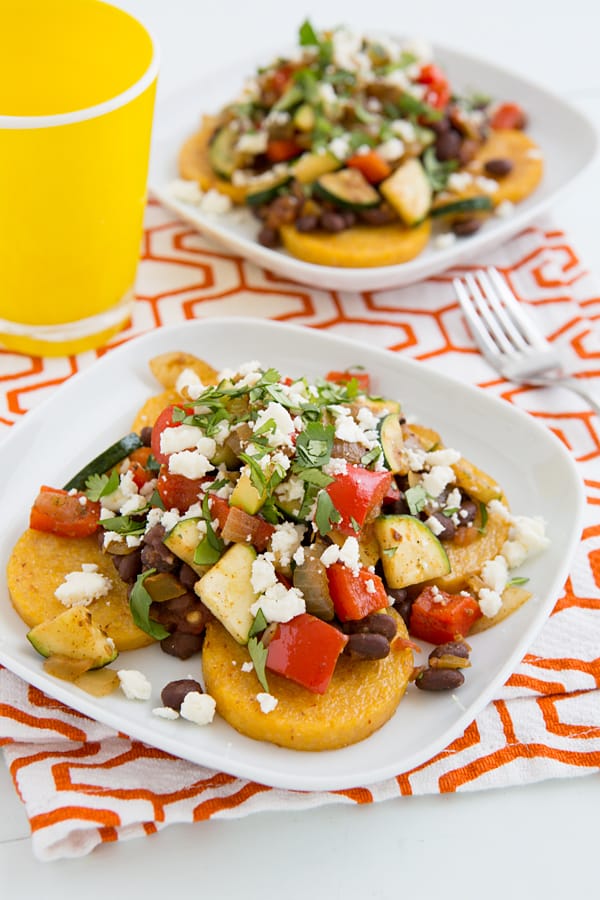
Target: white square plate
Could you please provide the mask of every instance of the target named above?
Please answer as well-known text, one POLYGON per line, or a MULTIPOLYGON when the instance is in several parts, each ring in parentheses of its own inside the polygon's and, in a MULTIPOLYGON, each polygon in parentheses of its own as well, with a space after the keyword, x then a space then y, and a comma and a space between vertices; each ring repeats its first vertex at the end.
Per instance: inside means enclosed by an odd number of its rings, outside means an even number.
POLYGON ((217 718, 210 727, 201 728, 183 720, 166 721, 153 716, 150 709, 160 705, 160 691, 171 679, 200 675, 200 656, 181 662, 163 653, 158 646, 121 654, 117 667, 141 669, 153 684, 150 702, 130 702, 119 692, 98 700, 66 682, 49 677, 26 637, 26 627, 12 608, 6 584, 0 586, 0 662, 49 695, 90 716, 147 743, 194 762, 273 786, 302 790, 339 789, 368 784, 405 771, 429 759, 463 731, 513 671, 549 613, 566 578, 572 554, 579 539, 584 495, 573 461, 559 441, 532 418, 501 401, 394 354, 308 329, 248 319, 227 318, 193 322, 159 330, 119 347, 67 383, 16 427, 0 449, 0 466, 5 474, 3 509, 8 511, 0 540, 0 558, 3 572, 18 535, 27 527, 29 510, 41 484, 61 485, 94 456, 128 430, 138 408, 157 387, 147 368, 150 357, 169 350, 191 351, 221 369, 253 359, 278 367, 283 374, 315 376, 361 363, 372 374, 374 391, 402 400, 405 412, 438 429, 448 443, 500 481, 516 514, 543 515, 553 547, 522 568, 536 596, 501 625, 470 639, 473 661, 459 694, 460 706, 448 695, 425 694, 411 687, 390 722, 365 741, 341 750, 315 753, 291 751, 243 737, 217 718))
POLYGON ((505 219, 492 218, 473 236, 458 241, 446 249, 437 249, 431 244, 415 259, 400 265, 366 268, 348 268, 321 266, 296 259, 283 250, 273 250, 261 246, 256 239, 259 224, 249 211, 239 208, 222 216, 202 213, 198 208, 173 199, 169 186, 178 175, 177 160, 180 147, 198 128, 202 114, 216 112, 239 93, 244 79, 255 71, 258 60, 251 60, 214 73, 183 89, 158 106, 155 120, 149 182, 151 193, 168 208, 228 250, 284 277, 321 288, 356 291, 374 290, 408 284, 468 260, 472 260, 516 234, 544 210, 592 161, 597 150, 597 136, 594 128, 582 114, 560 97, 531 82, 482 60, 436 45, 433 52, 458 91, 475 90, 501 100, 514 100, 523 106, 529 117, 528 133, 544 154, 545 172, 542 183, 530 197, 515 207, 514 214, 505 219))

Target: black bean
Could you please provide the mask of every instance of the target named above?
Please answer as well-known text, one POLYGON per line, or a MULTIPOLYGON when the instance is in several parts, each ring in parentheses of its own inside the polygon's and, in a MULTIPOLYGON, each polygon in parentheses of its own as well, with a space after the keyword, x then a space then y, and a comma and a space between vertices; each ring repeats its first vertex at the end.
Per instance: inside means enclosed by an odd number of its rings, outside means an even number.
POLYGON ((347 226, 343 215, 344 214, 326 211, 320 215, 320 223, 323 229, 331 233, 337 233, 345 230, 347 226))
POLYGON ((140 438, 144 446, 149 447, 151 446, 152 432, 152 426, 144 426, 140 432, 140 438))
POLYGON ((393 607, 395 610, 401 617, 408 629, 410 622, 410 618, 413 601, 413 598, 409 597, 407 590, 403 588, 401 589, 393 589, 387 588, 388 595, 394 600, 393 607))
POLYGON ((158 572, 173 572, 178 569, 180 565, 180 561, 163 543, 153 545, 144 544, 141 553, 141 558, 143 566, 147 569, 153 568, 158 572))
POLYGON ((443 528, 441 532, 436 532, 436 536, 441 540, 451 540, 454 536, 457 527, 451 518, 440 512, 433 512, 432 518, 436 519, 443 528))
POLYGON ((366 629, 369 633, 382 635, 390 641, 395 637, 397 630, 396 623, 393 617, 384 613, 373 613, 361 620, 366 625, 366 629))
POLYGON ((165 529, 162 525, 158 524, 150 528, 144 535, 144 544, 149 545, 156 545, 161 544, 166 533, 165 529))
POLYGON ((189 591, 179 596, 162 602, 152 603, 150 610, 151 617, 169 631, 193 634, 198 634, 202 633, 209 615, 206 608, 194 593, 189 591))
POLYGON ((260 244, 268 248, 274 248, 278 246, 279 242, 279 235, 278 230, 267 225, 265 225, 258 231, 257 239, 260 244))
POLYGON ((382 659, 389 655, 390 649, 390 644, 387 638, 383 634, 364 633, 350 634, 345 650, 348 654, 356 658, 371 660, 382 659))
POLYGON ((475 233, 482 227, 483 221, 482 219, 474 217, 456 219, 452 224, 452 232, 459 237, 469 236, 475 233))
POLYGON ((182 703, 188 693, 193 692, 204 693, 201 685, 195 679, 180 679, 168 683, 163 689, 161 693, 161 699, 164 706, 172 708, 179 711, 182 703))
POLYGON ((161 640, 160 644, 163 651, 168 654, 181 659, 187 659, 201 650, 203 639, 203 635, 184 634, 179 632, 176 632, 161 640))
POLYGON ((452 655, 467 659, 469 656, 469 648, 467 644, 463 642, 448 642, 434 648, 429 655, 429 659, 435 658, 439 658, 445 655, 452 655))
POLYGON ((459 520, 461 525, 470 525, 474 520, 478 511, 478 506, 473 500, 464 500, 461 505, 458 515, 459 520))
POLYGON ((460 133, 455 128, 449 128, 436 136, 435 150, 438 160, 443 161, 450 161, 458 158, 460 151, 462 140, 460 133))
POLYGON ((185 563, 183 563, 179 572, 178 577, 179 581, 187 588, 192 589, 200 576, 196 573, 192 567, 185 563))
POLYGON ((460 670, 456 669, 428 668, 421 672, 414 681, 418 688, 425 691, 441 691, 454 690, 461 686, 464 682, 464 676, 460 670))
POLYGON ((298 217, 295 224, 297 231, 304 233, 315 231, 319 226, 319 217, 315 214, 306 214, 298 217))
POLYGON ((484 171, 488 174, 494 177, 499 178, 505 177, 507 175, 513 170, 513 163, 510 159, 502 158, 494 158, 486 161, 484 165, 484 171))
POLYGON ((142 570, 141 549, 136 549, 131 553, 124 555, 113 555, 113 563, 122 581, 126 583, 134 583, 142 570))
POLYGON ((356 223, 357 216, 355 212, 351 210, 344 210, 342 214, 346 225, 346 227, 353 227, 356 223))
POLYGON ((397 219, 397 215, 393 209, 385 204, 381 206, 371 209, 360 210, 359 218, 366 223, 375 226, 389 224, 397 219))

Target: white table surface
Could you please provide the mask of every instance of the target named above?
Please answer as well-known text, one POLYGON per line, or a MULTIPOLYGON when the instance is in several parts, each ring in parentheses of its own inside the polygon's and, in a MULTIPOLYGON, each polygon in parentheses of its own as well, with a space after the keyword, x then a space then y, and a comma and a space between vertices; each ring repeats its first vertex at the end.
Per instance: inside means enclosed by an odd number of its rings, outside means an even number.
MULTIPOLYGON (((367 807, 331 807, 304 812, 260 814, 234 821, 171 827, 156 836, 102 847, 84 859, 41 864, 32 855, 27 820, 5 768, 0 766, 0 896, 6 885, 21 900, 42 896, 47 900, 82 894, 89 900, 126 893, 149 900, 183 892, 205 897, 263 900, 284 892, 286 898, 382 898, 442 896, 447 900, 574 897, 598 895, 597 824, 600 802, 600 778, 594 776, 550 781, 506 790, 403 799, 367 807)), ((508 66, 568 98, 600 127, 600 5, 587 0, 508 0, 490 5, 477 0, 433 0, 408 5, 386 0, 312 0, 301 5, 278 0, 122 0, 118 5, 145 19, 163 48, 159 98, 200 75, 231 61, 293 41, 299 22, 308 14, 318 28, 343 23, 427 37, 508 66)), ((599 275, 598 238, 600 231, 600 163, 598 159, 556 204, 553 213, 557 225, 567 230, 586 265, 599 275)))

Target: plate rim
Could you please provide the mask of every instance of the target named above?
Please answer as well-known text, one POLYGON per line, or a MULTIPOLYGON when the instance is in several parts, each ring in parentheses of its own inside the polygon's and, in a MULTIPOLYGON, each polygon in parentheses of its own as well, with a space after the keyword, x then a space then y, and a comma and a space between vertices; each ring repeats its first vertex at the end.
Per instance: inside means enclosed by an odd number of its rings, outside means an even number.
MULTIPOLYGON (((134 739, 145 741, 179 757, 201 765, 213 767, 278 788, 301 790, 337 790, 367 785, 400 774, 430 759, 463 731, 484 708, 521 658, 545 622, 551 609, 550 600, 546 599, 533 619, 533 625, 526 629, 504 661, 499 674, 477 695, 476 702, 422 751, 416 751, 395 768, 389 763, 372 766, 367 774, 332 777, 331 773, 320 776, 312 772, 306 775, 298 765, 293 776, 257 770, 257 763, 236 760, 232 767, 227 757, 203 752, 204 760, 182 752, 179 732, 173 728, 173 738, 152 731, 157 726, 150 713, 142 728, 136 722, 133 729, 123 728, 123 716, 81 694, 81 703, 75 689, 67 687, 44 673, 43 669, 21 665, 6 651, 0 638, 0 663, 49 695, 119 731, 126 731, 134 739)), ((426 365, 374 345, 292 324, 246 317, 221 316, 187 322, 152 330, 117 347, 88 368, 74 375, 34 409, 17 425, 0 445, 0 459, 11 445, 24 439, 53 406, 64 403, 81 382, 101 377, 103 371, 117 358, 136 366, 145 346, 158 342, 167 344, 172 334, 230 328, 233 320, 242 328, 302 335, 323 346, 335 344, 353 351, 369 351, 408 373, 426 372, 426 381, 458 385, 468 395, 482 399, 485 406, 499 409, 523 422, 545 438, 566 466, 576 488, 574 526, 569 546, 557 568, 553 581, 552 603, 566 578, 579 539, 584 509, 584 490, 575 463, 557 437, 523 410, 484 392, 476 386, 445 376, 426 365)), ((325 751, 317 755, 323 759, 340 751, 325 751)), ((295 759, 297 751, 284 751, 295 759)))

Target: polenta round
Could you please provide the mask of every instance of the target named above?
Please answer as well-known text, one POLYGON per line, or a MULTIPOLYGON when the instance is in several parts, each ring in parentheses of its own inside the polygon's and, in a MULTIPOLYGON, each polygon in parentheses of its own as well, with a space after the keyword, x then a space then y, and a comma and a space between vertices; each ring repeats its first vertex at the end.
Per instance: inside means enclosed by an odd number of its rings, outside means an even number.
POLYGON ((154 639, 134 625, 129 606, 126 584, 120 580, 109 555, 101 552, 95 536, 77 539, 62 537, 49 533, 29 529, 24 532, 15 545, 8 563, 7 576, 9 591, 14 608, 29 627, 34 627, 64 612, 65 606, 53 595, 68 573, 80 570, 83 563, 95 563, 98 567, 98 571, 110 579, 112 586, 106 596, 93 601, 88 608, 96 625, 100 626, 113 641, 119 651, 138 649, 154 643, 154 639))
MULTIPOLYGON (((207 624, 202 656, 202 664, 207 692, 215 699, 217 712, 237 731, 256 740, 267 741, 286 748, 305 751, 321 751, 338 749, 364 740, 389 720, 394 713, 406 689, 413 666, 412 650, 392 645, 391 653, 385 659, 374 661, 354 660, 344 654, 339 658, 326 694, 315 694, 283 677, 267 671, 270 691, 278 700, 276 708, 268 714, 262 712, 256 697, 262 689, 254 671, 242 671, 242 664, 250 660, 247 649, 236 642, 217 621, 207 624)), ((387 610, 397 619, 398 637, 408 637, 403 621, 392 611, 387 610)))

